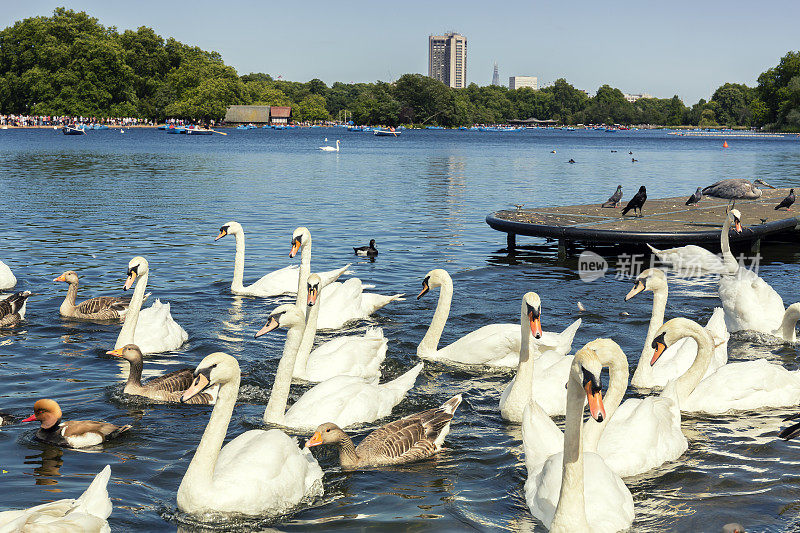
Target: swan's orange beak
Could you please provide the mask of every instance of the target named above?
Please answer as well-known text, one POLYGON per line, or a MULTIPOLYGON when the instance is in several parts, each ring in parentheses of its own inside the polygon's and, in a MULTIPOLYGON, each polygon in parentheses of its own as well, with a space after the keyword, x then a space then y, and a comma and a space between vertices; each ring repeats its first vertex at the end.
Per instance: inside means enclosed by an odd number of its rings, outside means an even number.
POLYGON ((55 282, 65 282, 66 280, 64 276, 64 273, 53 280, 55 282))
POLYGON ((198 374, 195 378, 191 386, 185 391, 181 397, 181 402, 183 403, 189 400, 196 395, 203 391, 209 384, 209 379, 203 374, 198 374))
POLYGON ((292 242, 292 247, 289 256, 291 258, 295 257, 301 246, 300 240, 298 239, 293 239, 292 242))
POLYGON ((651 366, 653 366, 663 353, 667 347, 664 340, 665 332, 653 339, 652 348, 655 350, 651 360, 651 366))
POLYGON ((423 287, 420 293, 418 294, 417 299, 418 300, 427 293, 430 289, 427 278, 421 283, 423 287))
POLYGON ((534 317, 533 312, 529 312, 528 317, 529 315, 530 328, 532 333, 536 339, 540 339, 543 334, 540 318, 539 316, 534 317))
POLYGON ((627 294, 623 300, 628 301, 635 296, 641 292, 645 289, 644 283, 640 280, 636 280, 633 287, 627 294))
POLYGON ((318 291, 317 287, 309 287, 308 289, 308 293, 307 304, 309 307, 314 305, 316 303, 318 296, 318 291))
POLYGON ((310 447, 320 445, 323 443, 321 433, 317 430, 308 441, 306 441, 305 447, 310 447))
POLYGON ((122 357, 123 348, 121 347, 116 349, 109 351, 106 352, 107 355, 114 355, 112 356, 122 357))
POLYGON ((123 286, 123 290, 129 290, 134 283, 136 279, 137 275, 135 272, 130 272, 123 286))
POLYGON ((255 339, 279 327, 279 322, 274 317, 270 317, 270 319, 255 335, 255 339))
POLYGON ((594 391, 592 381, 588 381, 584 386, 586 393, 591 416, 598 422, 602 422, 606 418, 606 414, 602 399, 602 394, 600 390, 594 391))
POLYGON ((225 231, 220 231, 219 235, 213 240, 217 241, 227 235, 227 232, 225 231))
POLYGON ((742 227, 741 222, 739 219, 735 219, 735 230, 737 233, 741 233, 742 231, 742 227))

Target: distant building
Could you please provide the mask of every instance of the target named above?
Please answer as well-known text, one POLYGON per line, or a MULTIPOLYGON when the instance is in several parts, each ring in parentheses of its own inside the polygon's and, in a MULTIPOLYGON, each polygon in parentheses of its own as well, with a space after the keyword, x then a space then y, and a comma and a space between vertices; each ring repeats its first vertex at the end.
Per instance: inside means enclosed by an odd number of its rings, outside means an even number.
POLYGON ((438 80, 453 88, 465 88, 467 83, 467 38, 457 33, 451 32, 441 36, 429 35, 429 63, 428 76, 438 80))
POLYGON ((227 108, 224 121, 229 124, 287 124, 291 116, 291 107, 271 106, 245 105, 232 105, 227 108))
POLYGON ((534 76, 513 76, 509 78, 509 90, 515 90, 524 87, 528 87, 537 90, 538 88, 538 78, 534 76))
POLYGON ((492 80, 491 84, 494 86, 499 86, 500 84, 499 79, 499 75, 498 66, 497 62, 494 62, 494 66, 492 80))
POLYGON ((627 101, 632 103, 638 100, 639 99, 648 98, 652 98, 652 96, 646 93, 636 94, 630 94, 624 93, 624 97, 627 101))

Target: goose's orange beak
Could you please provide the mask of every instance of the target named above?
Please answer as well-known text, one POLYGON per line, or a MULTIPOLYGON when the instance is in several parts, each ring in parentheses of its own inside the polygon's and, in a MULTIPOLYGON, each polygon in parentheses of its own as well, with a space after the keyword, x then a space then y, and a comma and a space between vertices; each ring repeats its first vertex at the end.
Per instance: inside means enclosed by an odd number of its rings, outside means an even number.
POLYGON ((305 447, 310 447, 320 445, 323 443, 321 433, 317 430, 308 441, 306 441, 305 447))
POLYGON ((64 273, 53 280, 55 282, 65 282, 66 280, 64 276, 64 273))
POLYGON ((122 357, 123 348, 121 347, 116 349, 109 351, 106 352, 107 355, 114 355, 112 356, 122 357))

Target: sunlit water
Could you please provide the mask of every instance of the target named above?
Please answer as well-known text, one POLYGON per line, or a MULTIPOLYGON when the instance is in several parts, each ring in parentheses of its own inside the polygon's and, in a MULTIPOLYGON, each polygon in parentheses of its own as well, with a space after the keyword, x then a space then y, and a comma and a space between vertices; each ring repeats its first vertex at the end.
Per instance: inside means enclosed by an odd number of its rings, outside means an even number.
MULTIPOLYGON (((380 310, 374 321, 352 324, 350 331, 379 323, 390 340, 383 377, 394 377, 416 363, 415 349, 431 318, 438 294, 414 300, 427 270, 445 267, 454 277, 455 296, 442 344, 490 322, 517 322, 520 296, 530 289, 542 295, 544 328, 558 331, 580 315, 584 318, 573 348, 601 336, 619 341, 633 365, 638 359, 650 314, 649 292, 625 304, 630 281, 616 279, 613 270, 602 280, 584 284, 577 276, 575 258, 559 264, 553 249, 543 246, 510 258, 502 252, 505 236, 488 228, 483 217, 498 208, 604 201, 621 182, 627 199, 643 183, 652 197, 689 194, 698 186, 727 177, 761 177, 780 186, 800 185, 800 139, 732 140, 725 151, 719 139, 675 138, 659 132, 604 133, 526 131, 502 133, 408 131, 396 139, 330 129, 298 131, 228 130, 229 136, 187 137, 152 130, 94 131, 83 137, 66 137, 54 131, 0 131, 0 209, 4 215, 0 256, 19 278, 18 290, 32 290, 25 323, 0 333, 0 409, 26 417, 38 397, 59 400, 66 417, 134 424, 133 431, 96 453, 57 449, 32 440, 36 424, 7 426, 0 429, 0 509, 20 508, 79 494, 106 463, 111 465, 112 530, 125 531, 195 530, 174 522, 176 491, 208 419, 209 407, 137 404, 120 394, 120 365, 104 352, 113 346, 119 326, 62 320, 57 311, 66 287, 51 280, 68 268, 80 272, 82 297, 120 293, 128 261, 137 254, 150 260, 152 295, 172 304, 172 316, 188 331, 189 341, 179 352, 149 356, 144 367, 159 370, 195 365, 208 353, 219 350, 238 356, 245 378, 228 437, 259 426, 284 338, 278 333, 252 338, 278 300, 233 297, 230 293, 234 239, 213 240, 222 224, 233 219, 243 224, 248 238, 245 283, 292 262, 287 256, 293 228, 305 224, 314 234, 313 268, 326 270, 353 261, 354 274, 383 294, 403 292, 412 297, 380 310), (352 257, 351 246, 364 244, 374 237, 381 254, 374 263, 352 257), (320 152, 325 138, 342 140, 341 153, 320 152)), ((431 461, 385 471, 341 473, 331 452, 316 450, 325 471, 325 497, 313 507, 263 526, 295 531, 343 529, 544 530, 525 506, 521 428, 501 421, 496 406, 509 375, 476 375, 430 365, 391 418, 435 406, 459 391, 464 396, 443 453, 431 461)), ((800 516, 800 443, 774 439, 786 411, 765 410, 714 417, 687 417, 682 425, 691 445, 683 458, 645 475, 626 480, 636 503, 635 531, 718 531, 725 522, 740 521, 751 531, 791 529, 800 516)), ((790 303, 798 300, 798 248, 789 244, 766 247, 760 273, 790 303)), ((715 286, 672 285, 667 317, 685 315, 705 321, 718 303, 715 286)), ((798 349, 734 337, 730 344, 730 361, 763 357, 796 370, 798 349)), ((375 426, 355 431, 356 441, 375 426)), ((520 237, 520 244, 544 243, 520 237)))

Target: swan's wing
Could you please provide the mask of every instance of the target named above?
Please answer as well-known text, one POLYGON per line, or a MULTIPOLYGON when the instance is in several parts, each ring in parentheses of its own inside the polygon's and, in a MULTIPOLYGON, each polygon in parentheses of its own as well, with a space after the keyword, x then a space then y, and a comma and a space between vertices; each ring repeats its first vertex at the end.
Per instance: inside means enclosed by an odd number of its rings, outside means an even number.
POLYGON ((721 276, 719 284, 719 296, 722 301, 727 329, 732 332, 747 330, 752 330, 770 334, 780 326, 784 313, 784 308, 782 299, 772 287, 750 270, 739 268, 735 275, 721 276))
POLYGON ((243 293, 252 295, 265 297, 276 296, 286 294, 293 294, 297 293, 298 283, 299 269, 298 265, 290 265, 268 273, 249 286, 245 286, 243 293))
POLYGON ((346 336, 333 339, 316 348, 310 355, 306 365, 305 376, 308 381, 319 382, 334 376, 341 375, 364 377, 380 377, 380 365, 385 358, 388 340, 382 337, 346 336))
POLYGON ((514 367, 518 364, 521 337, 519 324, 489 324, 469 333, 449 345, 444 347, 436 352, 436 360, 443 359, 462 364, 473 365, 484 365, 514 367))
POLYGON ((554 364, 537 373, 535 363, 534 366, 534 385, 531 397, 541 408, 546 413, 550 416, 564 415, 566 411, 566 384, 568 380, 571 365, 573 360, 573 356, 562 356, 560 360, 554 364))
POLYGON ((525 454, 525 461, 529 476, 543 465, 547 458, 563 449, 563 433, 535 401, 531 401, 524 410, 522 424, 523 446, 525 454))
POLYGON ((535 339, 531 335, 531 348, 538 346, 538 351, 544 351, 548 349, 554 350, 562 355, 566 355, 571 349, 572 343, 575 335, 582 322, 580 317, 560 333, 544 332, 541 339, 535 339))
POLYGON ((139 315, 134 336, 134 343, 138 345, 143 354, 156 353, 178 349, 188 340, 188 334, 171 316, 169 303, 162 303, 158 298, 151 306, 142 310, 139 315))
POLYGON ((373 421, 388 414, 379 412, 381 392, 377 384, 369 382, 363 379, 349 376, 336 376, 316 385, 304 393, 286 412, 284 422, 285 426, 305 430, 313 430, 324 422, 333 422, 343 428, 354 424, 373 421))
POLYGON ((630 476, 645 472, 666 462, 675 460, 683 454, 688 447, 688 442, 681 430, 681 420, 680 413, 675 403, 667 398, 650 396, 644 399, 628 399, 614 411, 602 433, 598 445, 598 452, 612 470, 621 476, 630 476))

